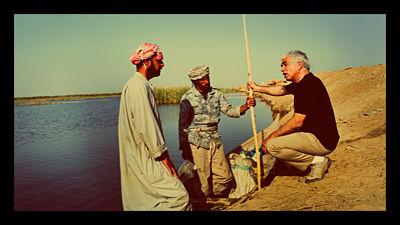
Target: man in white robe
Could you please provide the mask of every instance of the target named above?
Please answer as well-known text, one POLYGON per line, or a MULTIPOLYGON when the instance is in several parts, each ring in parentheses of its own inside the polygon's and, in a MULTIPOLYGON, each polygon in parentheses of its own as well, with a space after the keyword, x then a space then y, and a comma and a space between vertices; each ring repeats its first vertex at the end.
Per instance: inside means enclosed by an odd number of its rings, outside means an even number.
POLYGON ((149 81, 152 78, 159 76, 161 70, 164 66, 162 53, 159 49, 158 45, 147 43, 143 43, 130 58, 132 63, 136 65, 137 71, 126 83, 121 94, 118 129, 121 181, 121 186, 123 205, 123 211, 140 210, 191 210, 188 194, 183 184, 179 179, 173 164, 170 159, 164 137, 157 105, 152 86, 149 81))

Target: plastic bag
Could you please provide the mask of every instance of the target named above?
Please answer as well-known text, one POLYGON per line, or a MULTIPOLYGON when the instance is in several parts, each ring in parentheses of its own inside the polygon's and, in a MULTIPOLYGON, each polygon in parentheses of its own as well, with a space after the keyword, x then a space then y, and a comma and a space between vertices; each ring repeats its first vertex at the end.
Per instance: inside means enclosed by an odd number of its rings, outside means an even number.
POLYGON ((202 192, 201 189, 201 185, 198 177, 197 170, 196 172, 197 168, 191 161, 187 160, 182 163, 183 164, 179 167, 178 174, 180 178, 180 179, 184 185, 189 194, 189 198, 196 200, 205 200, 205 196, 202 192))
POLYGON ((233 153, 229 155, 229 157, 232 171, 236 184, 236 188, 232 189, 228 197, 231 198, 239 198, 255 191, 257 187, 256 183, 256 179, 252 166, 253 163, 250 159, 244 158, 239 155, 235 153, 233 153))
POLYGON ((181 181, 184 182, 189 179, 195 177, 195 172, 197 169, 197 168, 191 161, 187 160, 183 162, 179 168, 178 173, 179 176, 181 181))

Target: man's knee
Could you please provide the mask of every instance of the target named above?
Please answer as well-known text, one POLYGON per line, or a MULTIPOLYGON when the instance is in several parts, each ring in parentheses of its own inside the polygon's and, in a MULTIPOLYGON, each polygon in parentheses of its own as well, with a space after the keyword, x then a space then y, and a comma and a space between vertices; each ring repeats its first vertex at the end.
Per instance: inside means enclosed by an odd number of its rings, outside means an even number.
POLYGON ((268 153, 269 153, 273 156, 277 158, 279 158, 281 148, 277 145, 274 139, 270 140, 267 144, 267 149, 268 153))

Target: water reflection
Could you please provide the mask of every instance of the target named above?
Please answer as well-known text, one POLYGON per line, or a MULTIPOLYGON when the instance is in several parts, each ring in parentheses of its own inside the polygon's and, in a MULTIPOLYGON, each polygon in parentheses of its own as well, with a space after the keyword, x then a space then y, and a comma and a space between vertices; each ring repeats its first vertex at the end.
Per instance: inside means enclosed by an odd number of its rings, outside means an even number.
MULTIPOLYGON (((109 98, 70 102, 70 104, 63 104, 24 106, 14 106, 14 209, 19 210, 121 210, 117 122, 118 122, 119 98, 109 98)), ((183 162, 178 149, 178 123, 179 105, 161 105, 159 109, 166 140, 172 160, 177 168, 183 162)), ((229 118, 224 115, 221 117, 220 130, 227 151, 252 136, 252 131, 249 111, 245 116, 239 119, 229 118)), ((271 120, 271 112, 262 102, 258 102, 255 111, 257 118, 257 129, 262 130, 271 120)), ((239 105, 244 102, 246 96, 230 95, 227 99, 233 104, 239 105)))

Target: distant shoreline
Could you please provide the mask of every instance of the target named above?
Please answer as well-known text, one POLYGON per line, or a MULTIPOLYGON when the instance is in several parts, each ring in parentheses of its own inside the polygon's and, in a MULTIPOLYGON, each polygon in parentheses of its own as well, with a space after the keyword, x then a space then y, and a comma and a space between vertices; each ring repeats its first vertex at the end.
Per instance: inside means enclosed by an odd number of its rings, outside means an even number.
POLYGON ((76 100, 93 99, 107 98, 114 97, 120 97, 121 93, 103 93, 99 94, 86 94, 68 95, 48 96, 44 96, 22 97, 15 97, 14 100, 14 106, 25 105, 40 105, 51 104, 55 104, 60 103, 56 101, 72 101, 76 100))

